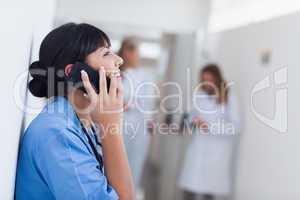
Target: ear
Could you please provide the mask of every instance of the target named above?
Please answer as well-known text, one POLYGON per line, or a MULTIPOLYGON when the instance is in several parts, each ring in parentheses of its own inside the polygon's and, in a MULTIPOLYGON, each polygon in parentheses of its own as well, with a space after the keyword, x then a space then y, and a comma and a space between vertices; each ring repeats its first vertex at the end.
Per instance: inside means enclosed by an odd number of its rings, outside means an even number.
POLYGON ((67 65, 66 66, 64 71, 66 77, 67 76, 70 74, 70 73, 72 69, 73 65, 74 64, 69 64, 67 65))

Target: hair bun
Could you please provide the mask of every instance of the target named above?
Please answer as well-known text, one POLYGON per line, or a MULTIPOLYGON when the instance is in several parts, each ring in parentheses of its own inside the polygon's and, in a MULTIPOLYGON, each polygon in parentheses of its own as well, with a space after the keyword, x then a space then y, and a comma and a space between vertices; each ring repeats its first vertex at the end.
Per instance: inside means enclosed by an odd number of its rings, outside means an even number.
POLYGON ((35 78, 40 78, 44 75, 45 77, 45 74, 42 67, 41 66, 40 61, 36 61, 32 63, 29 67, 29 71, 32 77, 35 78))
POLYGON ((30 74, 33 78, 29 83, 28 87, 30 91, 34 96, 39 97, 46 97, 48 88, 47 85, 47 73, 41 66, 39 61, 35 61, 37 62, 34 62, 30 65, 29 70, 30 74))
POLYGON ((39 97, 46 97, 47 95, 47 84, 44 82, 40 80, 36 79, 32 79, 29 83, 29 85, 28 86, 30 91, 34 96, 39 97))

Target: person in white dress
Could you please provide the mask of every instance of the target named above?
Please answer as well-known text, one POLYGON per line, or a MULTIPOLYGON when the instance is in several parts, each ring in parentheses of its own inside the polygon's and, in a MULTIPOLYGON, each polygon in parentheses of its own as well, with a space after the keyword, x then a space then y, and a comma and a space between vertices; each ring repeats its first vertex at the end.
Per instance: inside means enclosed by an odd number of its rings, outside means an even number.
POLYGON ((190 200, 195 199, 200 196, 205 199, 210 199, 221 198, 225 199, 230 196, 232 188, 232 177, 234 148, 238 132, 240 128, 240 120, 237 101, 235 97, 223 78, 218 66, 214 64, 209 64, 202 69, 201 74, 201 83, 199 91, 194 94, 193 100, 193 109, 189 115, 189 122, 192 126, 189 130, 192 134, 192 140, 187 149, 185 160, 179 179, 179 186, 184 192, 184 200, 190 200))
POLYGON ((119 53, 119 56, 123 58, 124 64, 120 67, 122 76, 124 91, 124 103, 125 101, 124 110, 124 141, 126 148, 130 165, 132 172, 137 195, 136 199, 141 199, 139 196, 143 195, 143 191, 141 187, 141 178, 150 140, 150 135, 148 131, 148 125, 152 120, 152 116, 148 114, 151 110, 154 102, 150 99, 146 99, 141 96, 148 95, 152 92, 148 85, 144 83, 150 82, 151 75, 147 74, 145 70, 140 65, 140 58, 138 44, 134 38, 127 38, 123 40, 119 53))

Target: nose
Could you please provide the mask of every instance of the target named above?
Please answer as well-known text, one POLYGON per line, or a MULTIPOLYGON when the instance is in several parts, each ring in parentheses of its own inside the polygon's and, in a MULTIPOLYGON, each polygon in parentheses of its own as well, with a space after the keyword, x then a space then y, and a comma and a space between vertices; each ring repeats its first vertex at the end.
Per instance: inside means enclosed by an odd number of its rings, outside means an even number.
POLYGON ((119 68, 124 62, 122 58, 117 55, 115 55, 116 59, 115 63, 115 67, 119 68))

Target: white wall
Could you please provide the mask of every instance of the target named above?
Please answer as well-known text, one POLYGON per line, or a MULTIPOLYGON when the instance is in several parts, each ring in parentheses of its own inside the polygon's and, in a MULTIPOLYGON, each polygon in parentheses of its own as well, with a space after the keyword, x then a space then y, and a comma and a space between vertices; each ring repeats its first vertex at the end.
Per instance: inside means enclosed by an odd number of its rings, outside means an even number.
POLYGON ((207 22, 202 19, 206 18, 208 11, 207 5, 209 4, 209 0, 166 0, 162 1, 158 0, 154 0, 150 1, 146 0, 91 0, 87 1, 81 0, 66 0, 62 1, 59 1, 58 8, 58 21, 84 21, 96 23, 100 22, 104 23, 115 24, 138 26, 148 28, 161 29, 165 31, 187 31, 196 30, 207 22))
MULTIPOLYGON (((170 58, 164 81, 167 83, 172 83, 171 86, 161 87, 161 99, 167 96, 176 95, 181 95, 181 103, 178 98, 172 98, 167 101, 167 103, 161 104, 167 109, 171 109, 173 112, 173 120, 179 124, 183 113, 187 111, 187 106, 189 102, 191 94, 188 90, 192 85, 191 81, 192 77, 196 70, 194 66, 198 65, 195 63, 196 45, 196 34, 182 34, 178 35, 172 35, 170 39, 171 47, 170 58), (174 86, 173 83, 180 84, 180 90, 174 86)), ((181 163, 183 159, 182 154, 185 144, 182 136, 170 135, 165 135, 159 131, 152 137, 153 141, 152 145, 158 145, 151 148, 154 150, 150 153, 155 153, 156 159, 155 163, 159 170, 159 175, 157 179, 159 190, 159 195, 156 200, 170 200, 181 199, 181 191, 178 190, 177 181, 177 177, 180 172, 181 163)), ((165 119, 167 113, 160 111, 160 120, 156 120, 161 123, 165 123, 165 119)))
POLYGON ((0 200, 8 200, 13 199, 14 192, 15 170, 16 166, 19 140, 21 124, 23 113, 17 106, 16 99, 24 100, 24 95, 25 93, 24 86, 26 79, 23 79, 22 84, 18 91, 16 97, 14 94, 15 80, 28 68, 30 46, 33 34, 34 36, 34 44, 33 57, 37 58, 37 48, 41 39, 51 26, 51 22, 54 16, 55 0, 37 1, 39 0, 19 1, 14 0, 10 1, 1 1, 0 18, 2 27, 0 31, 0 42, 1 46, 0 50, 2 71, 2 75, 0 81, 0 88, 2 95, 0 102, 1 117, 0 148, 0 200))
POLYGON ((246 24, 268 20, 277 17, 289 14, 300 10, 300 4, 299 0, 238 0, 212 0, 210 24, 209 29, 214 32, 218 31, 222 31, 242 26, 246 24))
MULTIPOLYGON (((300 19, 300 13, 290 15, 240 28, 209 35, 207 50, 210 54, 211 60, 215 60, 222 65, 228 80, 237 82, 233 88, 238 91, 243 109, 244 127, 238 152, 237 169, 236 174, 235 197, 236 200, 293 200, 300 199, 300 192, 299 188, 300 182, 300 161, 299 157, 300 147, 299 143, 300 139, 299 129, 300 129, 299 117, 300 111, 299 105, 300 97, 299 93, 300 87, 299 81, 300 67, 299 69, 300 61, 299 53, 300 43, 300 26, 298 26, 300 19), (270 75, 271 80, 274 80, 273 73, 277 70, 284 67, 288 67, 288 129, 287 133, 280 133, 259 120, 251 110, 250 102, 251 92, 255 85, 257 83, 270 75), (272 53, 271 61, 267 66, 260 63, 260 53, 268 51, 272 53)), ((275 92, 278 92, 280 87, 284 90, 287 85, 283 85, 270 88, 257 93, 254 99, 255 110, 271 118, 275 113, 275 92)), ((285 112, 280 112, 278 116, 283 117, 285 112)), ((280 119, 276 124, 284 122, 284 119, 280 119)), ((284 108, 284 104, 280 106, 284 108)))

